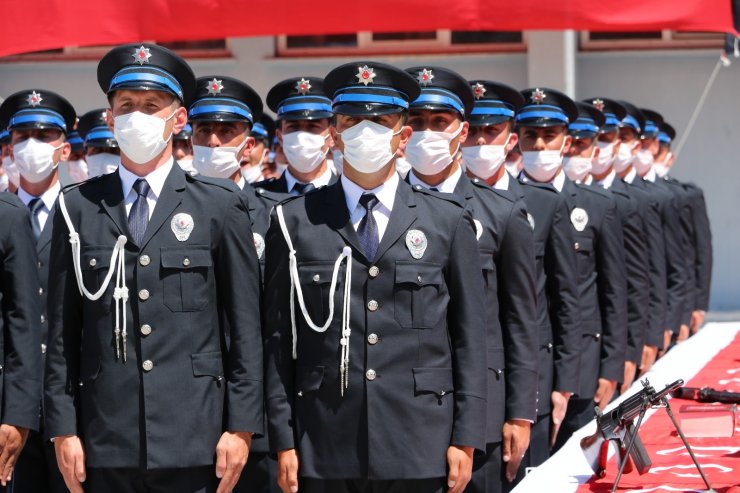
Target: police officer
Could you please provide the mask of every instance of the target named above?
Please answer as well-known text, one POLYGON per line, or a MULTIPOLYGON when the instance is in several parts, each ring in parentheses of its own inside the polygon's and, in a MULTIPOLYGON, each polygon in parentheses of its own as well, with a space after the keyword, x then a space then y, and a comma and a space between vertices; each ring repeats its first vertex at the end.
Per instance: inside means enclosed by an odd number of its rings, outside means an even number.
POLYGON ((63 187, 72 184, 82 182, 88 178, 88 169, 85 159, 84 144, 83 140, 76 129, 70 131, 66 138, 71 147, 71 151, 69 157, 62 163, 60 163, 59 172, 59 181, 63 187))
POLYGON ((325 76, 324 89, 332 99, 336 122, 331 133, 344 155, 344 172, 338 182, 286 201, 276 207, 268 234, 265 296, 266 318, 274 322, 266 326, 266 384, 271 447, 278 455, 278 480, 283 491, 327 492, 372 491, 463 491, 471 476, 474 449, 485 450, 486 374, 486 336, 483 319, 481 270, 472 217, 454 196, 434 193, 404 183, 395 171, 394 157, 399 145, 406 144, 413 130, 405 125, 409 103, 419 96, 419 85, 409 74, 386 64, 364 61, 342 65, 325 76))
POLYGON ((173 136, 173 156, 175 160, 182 169, 190 173, 195 172, 192 161, 193 161, 192 126, 188 123, 181 131, 173 136))
MULTIPOLYGON (((1 404, 0 417, 0 492, 13 491, 16 480, 14 468, 30 433, 39 429, 39 406, 41 391, 41 333, 37 322, 40 310, 40 304, 36 274, 37 259, 29 212, 22 202, 12 194, 0 192, 0 293, 2 304, 0 320, 0 345, 2 349, 0 369, 1 404)), ((17 491, 46 491, 23 487, 17 491)), ((35 471, 42 475, 46 471, 35 471)))
POLYGON ((109 123, 121 148, 121 167, 115 172, 65 190, 58 201, 62 213, 55 216, 49 285, 50 331, 45 388, 46 434, 54 440, 58 463, 70 492, 93 491, 126 492, 132 491, 231 492, 247 459, 252 433, 261 433, 263 425, 262 372, 259 302, 259 268, 255 251, 243 238, 251 233, 247 209, 235 186, 225 181, 191 176, 173 163, 171 136, 185 126, 188 111, 182 105, 195 94, 195 78, 189 66, 177 54, 156 45, 136 43, 113 48, 98 64, 98 82, 110 99, 109 123))
POLYGON ((338 178, 328 166, 328 154, 333 145, 329 129, 333 115, 331 107, 331 100, 324 94, 322 78, 301 76, 283 80, 271 88, 267 96, 267 104, 277 116, 276 136, 287 160, 287 168, 280 177, 255 184, 255 187, 282 194, 299 195, 316 188, 334 183, 338 178))
MULTIPOLYGON (((604 133, 617 133, 618 123, 626 113, 623 107, 614 102, 593 98, 585 102, 576 102, 579 113, 578 119, 569 125, 569 132, 574 141, 568 153, 571 165, 575 159, 587 160, 587 166, 590 172, 585 178, 595 187, 608 191, 615 200, 624 238, 625 264, 627 279, 627 349, 623 376, 620 392, 624 393, 631 385, 635 378, 637 369, 641 362, 647 329, 650 285, 649 276, 649 253, 646 232, 646 226, 640 213, 640 203, 628 193, 626 184, 615 177, 613 172, 604 177, 601 167, 604 161, 600 161, 602 148, 606 156, 606 163, 610 163, 613 154, 607 146, 598 144, 598 136, 604 133), (594 170, 599 173, 600 180, 594 181, 593 176, 594 170)), ((578 168, 576 164, 571 170, 578 168)))
MULTIPOLYGON (((66 99, 50 91, 37 89, 18 92, 8 97, 0 107, 0 119, 7 121, 11 137, 12 152, 21 174, 18 196, 30 210, 38 260, 36 288, 40 308, 35 317, 42 342, 38 353, 45 354, 48 329, 47 299, 49 268, 53 221, 56 213, 56 201, 61 188, 58 178, 58 167, 69 155, 71 148, 65 137, 75 123, 76 118, 74 110, 66 99)), ((15 486, 16 491, 41 492, 55 492, 64 491, 64 484, 55 462, 53 446, 38 433, 33 432, 29 437, 28 445, 19 460, 17 478, 15 486)), ((43 379, 40 371, 37 379, 43 379)))
POLYGON ((509 481, 513 480, 529 443, 530 427, 535 418, 537 381, 537 328, 534 322, 535 302, 534 279, 534 248, 532 231, 523 202, 495 191, 479 178, 471 180, 464 176, 460 162, 461 154, 466 165, 474 158, 489 158, 479 147, 461 147, 468 142, 469 118, 474 107, 474 95, 467 81, 458 74, 445 68, 428 66, 406 69, 421 85, 421 94, 411 105, 408 124, 415 131, 405 149, 405 155, 412 168, 407 177, 410 184, 454 194, 463 199, 473 214, 484 278, 488 355, 488 407, 486 433, 487 449, 485 454, 476 457, 473 476, 467 491, 494 492, 502 490, 502 457, 507 463, 509 481))
POLYGON ((261 117, 253 124, 251 131, 251 136, 255 139, 255 143, 250 152, 244 155, 242 162, 242 173, 247 183, 253 184, 264 180, 265 165, 271 148, 275 131, 275 124, 273 119, 268 115, 263 113, 261 117))
POLYGON ((602 409, 607 405, 624 373, 624 358, 627 339, 626 300, 626 285, 623 236, 614 200, 605 192, 575 184, 564 175, 562 159, 572 142, 572 137, 568 135, 568 124, 578 119, 578 108, 569 97, 555 90, 544 88, 532 88, 521 92, 527 102, 517 115, 519 145, 523 153, 523 180, 549 184, 564 197, 568 207, 577 262, 579 306, 581 311, 580 374, 577 397, 570 400, 565 420, 557 438, 556 448, 567 440, 573 432, 593 418, 593 405, 599 405, 602 409))
POLYGON ((80 136, 84 139, 85 157, 88 167, 88 173, 91 178, 114 172, 120 164, 120 149, 113 133, 108 127, 106 116, 107 112, 105 108, 97 108, 86 113, 79 118, 78 129, 80 136))

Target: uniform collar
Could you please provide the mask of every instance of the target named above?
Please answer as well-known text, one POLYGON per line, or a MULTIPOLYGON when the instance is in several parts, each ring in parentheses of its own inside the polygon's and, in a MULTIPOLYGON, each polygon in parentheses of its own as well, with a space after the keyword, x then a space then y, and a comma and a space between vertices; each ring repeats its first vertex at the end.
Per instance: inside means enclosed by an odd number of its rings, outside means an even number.
POLYGON ((448 193, 454 193, 456 187, 462 175, 462 168, 458 165, 455 172, 438 185, 432 186, 419 179, 415 174, 415 170, 411 170, 408 175, 410 185, 414 186, 419 185, 426 189, 436 188, 439 192, 448 193))
MULTIPOLYGON (((327 164, 325 171, 320 176, 310 182, 317 188, 331 184, 330 183, 333 175, 331 169, 327 164)), ((287 192, 290 193, 293 189, 297 183, 302 183, 295 178, 290 172, 290 168, 286 168, 283 175, 285 177, 287 186, 287 192)))
POLYGON ((45 191, 40 197, 34 196, 25 191, 20 184, 18 188, 18 196, 27 207, 31 201, 37 198, 40 198, 47 210, 51 210, 61 190, 61 183, 57 180, 55 184, 45 191))
MULTIPOLYGON (((565 173, 562 167, 561 167, 557 174, 548 182, 543 182, 553 186, 557 192, 562 192, 565 182, 565 173)), ((523 169, 520 173, 520 178, 522 182, 526 183, 532 181, 526 174, 523 169)))
POLYGON ((657 175, 653 167, 651 166, 649 170, 643 178, 643 179, 652 183, 655 183, 657 175))
POLYGON ((365 190, 350 180, 343 174, 341 178, 341 182, 345 197, 347 207, 350 214, 356 209, 362 195, 371 193, 375 195, 381 204, 390 211, 392 211, 399 182, 399 177, 397 173, 393 173, 390 179, 379 186, 371 190, 365 190))
POLYGON ((506 170, 502 175, 502 176, 497 182, 493 184, 493 188, 497 190, 505 191, 509 190, 510 181, 511 177, 506 170))
POLYGON ((609 174, 608 174, 601 180, 594 181, 595 183, 605 189, 611 188, 614 182, 616 175, 615 169, 612 169, 609 174))
POLYGON ((632 184, 637 176, 636 171, 633 166, 628 173, 627 173, 623 179, 626 183, 632 184))
POLYGON ((240 189, 244 190, 245 184, 246 186, 246 181, 240 172, 239 180, 236 183, 236 184, 240 189))
POLYGON ((124 198, 128 196, 136 180, 143 178, 147 181, 151 191, 156 198, 160 196, 166 179, 170 172, 175 161, 171 156, 166 163, 147 175, 143 177, 138 176, 132 173, 122 165, 118 168, 120 177, 123 195, 124 198))

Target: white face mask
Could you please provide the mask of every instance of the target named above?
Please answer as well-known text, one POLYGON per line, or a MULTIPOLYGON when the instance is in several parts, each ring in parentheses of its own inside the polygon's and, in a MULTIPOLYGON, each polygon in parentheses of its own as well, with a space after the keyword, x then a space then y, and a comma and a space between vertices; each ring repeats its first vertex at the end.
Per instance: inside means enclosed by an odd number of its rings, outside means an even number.
POLYGON ((73 183, 79 183, 88 179, 88 168, 87 164, 85 160, 73 160, 65 162, 68 168, 68 172, 71 179, 73 183))
POLYGON ((164 119, 137 111, 128 114, 116 116, 114 120, 114 134, 123 154, 136 164, 144 164, 150 162, 163 152, 172 136, 172 131, 165 141, 163 135, 166 123, 175 113, 164 119))
POLYGON ((328 135, 319 135, 304 131, 296 131, 282 135, 282 147, 288 161, 295 170, 301 173, 308 173, 319 167, 324 161, 328 152, 328 148, 324 149, 328 135))
POLYGON ((9 183, 9 179, 7 173, 3 173, 5 174, 0 175, 0 192, 4 192, 8 191, 9 183))
POLYGON ((518 161, 505 161, 504 166, 507 172, 512 175, 512 176, 517 177, 521 169, 520 164, 520 160, 516 160, 518 161))
POLYGON ((599 150, 599 155, 592 163, 591 175, 601 175, 607 172, 614 162, 615 158, 613 155, 616 142, 609 143, 598 141, 597 143, 599 150))
POLYGON ((563 158, 562 153, 566 141, 564 138, 560 150, 526 151, 522 151, 523 164, 523 168, 527 174, 536 181, 542 183, 550 181, 554 177, 561 166, 563 158))
POLYGON ((634 141, 632 144, 622 143, 615 158, 614 163, 614 168, 617 173, 621 173, 625 171, 629 166, 633 164, 635 157, 632 153, 638 144, 639 146, 639 141, 634 141))
POLYGON ((458 129, 451 133, 446 132, 428 131, 414 132, 411 137, 404 152, 405 157, 417 173, 424 175, 434 175, 441 172, 452 163, 455 155, 460 147, 460 142, 454 152, 450 153, 450 143, 461 133, 463 126, 460 122, 458 129))
POLYGON ((663 161, 657 162, 657 161, 653 163, 653 168, 658 176, 658 177, 662 178, 666 177, 670 169, 668 163, 672 158, 672 153, 668 153, 663 161))
MULTIPOLYGON (((242 167, 241 174, 244 179, 247 183, 254 183, 262 180, 262 176, 261 165, 254 165, 250 166, 242 167)), ((280 166, 278 164, 278 169, 280 166)))
MULTIPOLYGON (((213 147, 193 145, 193 166, 198 173, 207 177, 220 178, 229 178, 240 169, 240 159, 236 158, 247 142, 246 138, 244 142, 237 147, 213 147)), ((261 166, 254 166, 259 170, 261 166)))
POLYGON ((332 160, 337 173, 340 176, 343 172, 343 153, 337 148, 332 149, 332 160))
POLYGON ((638 175, 642 176, 646 174, 650 169, 654 161, 654 156, 648 149, 642 149, 637 152, 633 164, 638 175))
POLYGON ((405 157, 398 156, 395 160, 395 167, 397 172, 404 176, 409 172, 412 167, 405 157))
POLYGON ((391 141, 394 136, 400 134, 401 130, 395 133, 389 128, 369 120, 364 120, 339 134, 344 146, 343 156, 345 161, 358 172, 368 174, 376 172, 385 167, 395 155, 391 148, 391 141))
POLYGON ((467 147, 462 147, 463 162, 466 168, 475 176, 484 180, 489 178, 498 172, 506 157, 506 149, 511 137, 510 133, 506 141, 503 145, 483 145, 467 147))
POLYGON ((86 157, 88 168, 88 175, 90 178, 114 172, 118 168, 120 161, 120 156, 110 153, 98 153, 100 154, 91 155, 86 157))
POLYGON ((581 184, 592 169, 593 155, 595 152, 595 147, 592 151, 591 157, 582 157, 578 156, 568 157, 564 158, 564 169, 568 177, 572 180, 581 184))
POLYGON ((181 159, 177 160, 177 162, 181 169, 182 169, 188 173, 197 173, 193 165, 193 159, 191 155, 190 157, 183 159, 181 159))
POLYGON ((58 164, 54 162, 53 156, 55 151, 62 148, 63 144, 57 147, 34 138, 30 138, 13 145, 13 153, 16 165, 21 176, 30 183, 38 183, 49 177, 58 164))
POLYGON ((10 183, 17 187, 19 186, 19 173, 18 169, 16 165, 9 155, 3 158, 3 167, 8 177, 10 183))

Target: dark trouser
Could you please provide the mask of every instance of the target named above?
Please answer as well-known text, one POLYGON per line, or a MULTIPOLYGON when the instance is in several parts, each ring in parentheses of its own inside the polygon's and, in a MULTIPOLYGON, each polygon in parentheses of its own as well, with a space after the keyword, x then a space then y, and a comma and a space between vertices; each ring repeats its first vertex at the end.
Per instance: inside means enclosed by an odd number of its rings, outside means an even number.
POLYGON ((560 449, 570 438, 573 433, 594 419, 595 415, 594 408, 595 404, 592 398, 572 398, 569 400, 566 415, 560 429, 553 451, 553 453, 560 449))
POLYGON ((260 453, 250 452, 247 463, 233 492, 234 493, 282 493, 277 483, 277 461, 271 457, 269 453, 260 453))
POLYGON ((304 493, 441 493, 446 491, 446 478, 419 479, 413 480, 364 480, 360 479, 330 480, 307 478, 299 478, 299 492, 304 493))
POLYGON ((504 482, 504 491, 509 492, 525 477, 527 468, 537 467, 546 461, 550 457, 549 444, 550 437, 551 415, 546 414, 537 416, 537 421, 531 426, 530 441, 530 445, 523 458, 515 480, 513 483, 504 482))
POLYGON ((88 468, 86 480, 83 484, 85 493, 214 493, 217 489, 219 480, 215 474, 215 465, 201 467, 147 470, 134 468, 88 468))
POLYGON ((13 486, 8 490, 17 493, 67 493, 68 491, 57 465, 53 443, 44 439, 39 432, 30 431, 27 441, 18 459, 13 476, 13 486))
POLYGON ((472 478, 465 490, 466 493, 501 493, 503 490, 504 465, 502 463, 502 442, 488 443, 486 449, 486 453, 482 455, 474 455, 474 461, 472 478))

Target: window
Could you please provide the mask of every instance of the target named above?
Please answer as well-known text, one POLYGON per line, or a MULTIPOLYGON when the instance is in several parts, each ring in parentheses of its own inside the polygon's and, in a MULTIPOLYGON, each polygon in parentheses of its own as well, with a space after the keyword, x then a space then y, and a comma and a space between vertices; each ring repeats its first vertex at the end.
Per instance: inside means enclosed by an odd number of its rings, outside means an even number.
MULTIPOLYGON (((114 46, 87 46, 83 47, 69 46, 61 49, 48 50, 1 57, 0 62, 37 61, 64 61, 99 60, 114 46)), ((226 39, 214 39, 210 40, 192 41, 157 42, 157 44, 169 48, 186 58, 206 58, 229 57, 230 53, 226 39)))
POLYGON ((523 32, 491 31, 455 31, 442 29, 434 31, 402 32, 387 33, 363 31, 355 34, 303 36, 277 36, 277 55, 283 57, 366 55, 449 53, 484 52, 526 52, 526 40, 523 32))
POLYGON ((598 32, 584 31, 580 33, 580 46, 583 51, 591 51, 622 50, 637 49, 651 49, 722 48, 724 41, 724 34, 707 32, 686 32, 667 30, 660 31, 630 32, 598 32))

